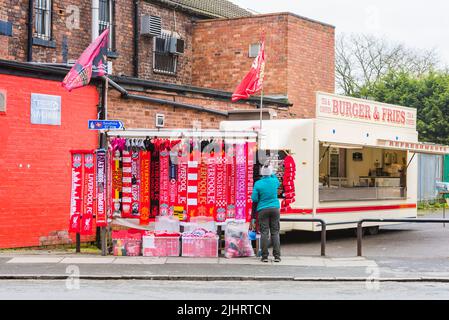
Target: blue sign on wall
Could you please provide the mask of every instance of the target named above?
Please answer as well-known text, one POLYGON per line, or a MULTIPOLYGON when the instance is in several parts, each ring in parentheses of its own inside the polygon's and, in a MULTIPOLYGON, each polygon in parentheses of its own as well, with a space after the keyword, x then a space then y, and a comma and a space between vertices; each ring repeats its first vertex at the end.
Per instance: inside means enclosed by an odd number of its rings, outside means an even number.
POLYGON ((88 128, 91 130, 98 130, 123 129, 124 127, 123 122, 119 120, 88 120, 88 128))

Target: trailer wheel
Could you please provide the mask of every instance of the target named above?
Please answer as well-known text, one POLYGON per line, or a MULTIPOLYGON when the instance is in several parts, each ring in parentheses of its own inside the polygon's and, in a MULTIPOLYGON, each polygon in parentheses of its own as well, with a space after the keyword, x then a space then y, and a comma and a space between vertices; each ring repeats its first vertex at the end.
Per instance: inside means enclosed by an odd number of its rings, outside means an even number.
POLYGON ((370 226, 372 227, 367 227, 366 230, 369 235, 377 235, 379 232, 379 226, 370 226))

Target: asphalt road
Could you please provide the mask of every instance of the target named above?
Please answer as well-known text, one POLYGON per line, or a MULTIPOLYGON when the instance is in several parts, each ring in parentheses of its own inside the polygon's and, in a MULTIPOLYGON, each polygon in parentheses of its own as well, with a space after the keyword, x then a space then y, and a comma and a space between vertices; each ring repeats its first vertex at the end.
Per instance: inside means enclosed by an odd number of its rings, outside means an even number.
MULTIPOLYGON (((368 258, 375 259, 446 259, 449 264, 449 223, 444 228, 442 224, 420 224, 411 223, 407 224, 400 224, 381 227, 378 235, 368 236, 364 236, 363 241, 363 255, 368 258)), ((308 256, 319 255, 320 249, 320 233, 302 232, 289 232, 281 236, 281 245, 282 255, 287 256, 308 256)), ((354 257, 356 254, 356 248, 357 240, 352 230, 331 230, 327 232, 327 245, 326 252, 328 256, 335 257, 354 257)), ((442 210, 438 212, 426 215, 425 218, 435 219, 436 218, 442 218, 442 210)), ((446 216, 449 219, 449 209, 446 216)))
POLYGON ((420 299, 427 300, 449 300, 449 283, 396 283, 384 282, 376 284, 361 282, 311 282, 283 281, 276 282, 234 281, 201 282, 185 281, 121 281, 94 281, 84 280, 80 281, 78 290, 76 283, 59 280, 55 281, 41 281, 27 280, 23 281, 3 280, 0 287, 0 299, 4 300, 15 299, 36 299, 41 300, 52 299, 56 300, 63 299, 77 300, 84 299, 147 300, 251 300, 303 300, 343 300, 347 299, 360 300, 373 300, 377 299, 394 300, 420 299))

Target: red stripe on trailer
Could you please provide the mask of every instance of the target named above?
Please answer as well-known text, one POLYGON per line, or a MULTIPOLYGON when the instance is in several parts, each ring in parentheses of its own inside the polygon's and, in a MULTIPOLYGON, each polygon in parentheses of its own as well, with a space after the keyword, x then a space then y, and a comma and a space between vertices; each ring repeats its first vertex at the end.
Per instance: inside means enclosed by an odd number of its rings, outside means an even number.
POLYGON ((320 208, 315 211, 318 213, 329 213, 350 212, 370 211, 383 210, 394 210, 403 209, 416 208, 416 204, 402 204, 398 205, 394 205, 372 206, 350 207, 327 208, 320 208))

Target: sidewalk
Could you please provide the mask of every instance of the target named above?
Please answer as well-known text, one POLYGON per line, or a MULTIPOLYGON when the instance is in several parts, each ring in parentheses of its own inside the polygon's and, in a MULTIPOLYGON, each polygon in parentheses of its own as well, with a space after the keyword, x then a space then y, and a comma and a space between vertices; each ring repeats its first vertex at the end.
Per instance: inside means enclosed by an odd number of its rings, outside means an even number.
POLYGON ((282 262, 278 263, 273 262, 263 263, 257 258, 238 258, 234 259, 218 258, 198 258, 176 257, 161 258, 149 257, 125 257, 103 256, 80 254, 0 254, 0 280, 13 279, 37 279, 46 280, 65 279, 73 275, 74 270, 78 272, 81 279, 102 280, 130 279, 147 280, 177 280, 216 281, 239 280, 279 281, 365 281, 369 278, 381 281, 440 282, 449 282, 449 261, 434 261, 445 267, 436 269, 417 268, 423 261, 402 261, 385 261, 360 257, 347 258, 299 257, 283 257, 282 262))

